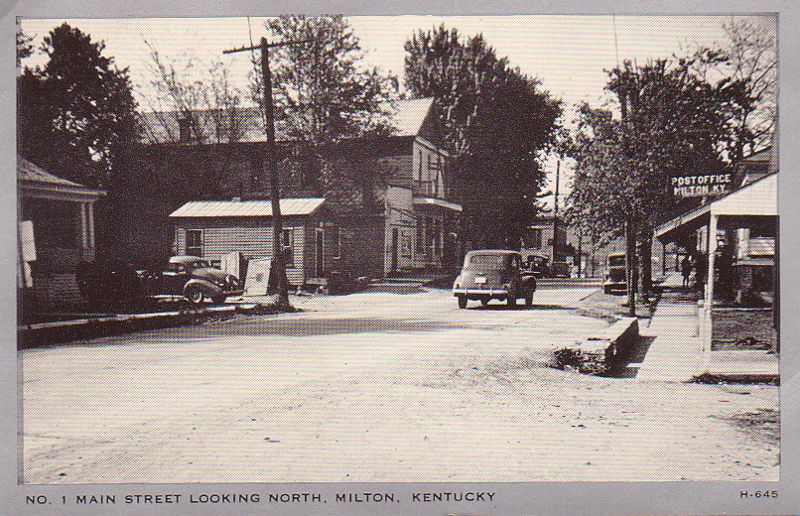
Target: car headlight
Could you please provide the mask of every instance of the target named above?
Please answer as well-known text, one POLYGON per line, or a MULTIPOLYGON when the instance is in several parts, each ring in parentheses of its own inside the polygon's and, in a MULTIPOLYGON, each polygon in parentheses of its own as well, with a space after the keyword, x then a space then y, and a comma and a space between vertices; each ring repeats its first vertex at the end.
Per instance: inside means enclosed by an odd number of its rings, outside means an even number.
POLYGON ((504 283, 502 284, 501 285, 501 289, 504 290, 510 290, 511 286, 511 283, 504 283))

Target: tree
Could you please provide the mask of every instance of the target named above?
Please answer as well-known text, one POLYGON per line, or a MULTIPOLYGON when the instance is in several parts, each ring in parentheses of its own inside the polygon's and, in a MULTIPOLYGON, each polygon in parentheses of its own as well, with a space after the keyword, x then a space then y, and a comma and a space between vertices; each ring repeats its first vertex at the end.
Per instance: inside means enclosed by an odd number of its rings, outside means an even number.
POLYGON ((191 140, 199 146, 194 152, 204 155, 203 159, 195 160, 193 166, 198 167, 195 174, 206 197, 215 198, 221 194, 225 179, 231 175, 232 160, 225 159, 224 152, 212 149, 211 144, 234 143, 240 140, 244 132, 246 111, 242 106, 243 90, 232 83, 230 66, 221 60, 204 62, 192 56, 170 57, 162 55, 152 43, 144 41, 150 50, 148 63, 151 77, 150 82, 155 94, 144 99, 150 112, 143 118, 142 131, 144 139, 155 143, 159 141, 159 133, 166 130, 171 141, 178 141, 180 137, 175 118, 187 121, 191 140), (146 120, 151 120, 157 127, 151 127, 146 120))
MULTIPOLYGON (((365 65, 359 41, 342 16, 309 17, 300 15, 284 15, 265 23, 276 41, 307 41, 303 44, 277 47, 270 50, 271 67, 273 75, 276 115, 296 149, 295 156, 300 159, 301 183, 304 188, 321 195, 342 179, 341 173, 353 172, 347 179, 359 182, 366 180, 357 173, 357 167, 335 167, 330 151, 336 144, 346 139, 362 138, 390 133, 392 129, 389 122, 390 104, 396 93, 392 78, 382 75, 379 70, 365 65)), ((252 78, 253 97, 260 105, 263 101, 261 75, 257 72, 252 78)), ((365 179, 376 180, 372 175, 365 179)))
POLYGON ((405 82, 410 93, 417 97, 432 96, 436 98, 435 106, 445 132, 445 140, 452 157, 452 177, 464 208, 466 240, 481 246, 517 246, 529 223, 536 213, 536 195, 543 186, 545 176, 536 157, 553 137, 561 111, 560 103, 540 88, 540 82, 511 67, 506 58, 499 58, 481 35, 463 39, 455 29, 448 30, 443 25, 428 31, 420 31, 405 43, 405 82))
POLYGON ((573 151, 578 164, 573 192, 570 198, 570 218, 589 218, 595 226, 615 236, 626 227, 628 249, 637 251, 628 255, 629 277, 642 285, 632 284, 631 294, 638 289, 646 299, 652 287, 650 260, 653 228, 691 206, 692 202, 674 199, 670 190, 670 178, 687 171, 702 170, 708 173, 724 171, 729 165, 722 159, 733 137, 727 123, 733 115, 737 97, 729 81, 710 84, 692 71, 692 60, 658 60, 639 66, 629 62, 609 72, 608 90, 616 95, 622 116, 621 120, 614 118, 609 111, 595 110, 584 104, 580 109, 580 121, 573 151))
MULTIPOLYGON (((165 118, 176 115, 189 121, 191 137, 197 144, 235 142, 240 139, 243 128, 241 117, 243 91, 231 82, 230 67, 220 60, 214 60, 209 63, 203 63, 191 56, 182 59, 165 57, 150 42, 144 41, 150 50, 149 63, 151 75, 151 84, 156 94, 146 99, 149 108, 157 117, 161 128, 170 128, 175 125, 165 118)), ((150 128, 144 126, 143 130, 146 138, 150 128)), ((170 134, 170 139, 178 139, 178 134, 170 134)))
POLYGON ((731 19, 722 25, 728 40, 715 46, 698 48, 692 57, 693 68, 704 80, 725 82, 735 96, 736 103, 728 125, 732 136, 727 150, 731 161, 741 160, 745 155, 769 145, 777 114, 777 49, 774 19, 765 17, 731 19))
POLYGON ((670 189, 671 178, 689 171, 703 171, 708 174, 726 172, 730 165, 722 158, 736 136, 730 129, 729 121, 734 117, 739 102, 736 82, 723 80, 715 83, 706 82, 692 72, 692 60, 680 59, 673 63, 663 60, 657 60, 638 67, 627 61, 622 68, 612 70, 608 89, 616 94, 624 111, 624 150, 633 164, 633 176, 639 182, 633 221, 636 225, 639 269, 638 274, 645 297, 652 290, 651 259, 652 232, 655 226, 675 216, 686 209, 691 202, 682 202, 673 198, 670 189))
POLYGON ((136 104, 132 95, 128 70, 115 67, 113 58, 103 55, 104 46, 103 42, 92 42, 90 36, 65 23, 51 31, 43 40, 42 51, 50 58, 43 68, 25 68, 17 81, 18 95, 18 151, 27 159, 60 176, 91 186, 102 187, 107 184, 111 175, 118 170, 126 150, 137 137, 136 104))
POLYGON ((30 57, 33 53, 32 37, 24 33, 22 30, 18 29, 16 33, 16 52, 17 66, 19 67, 23 59, 30 57))

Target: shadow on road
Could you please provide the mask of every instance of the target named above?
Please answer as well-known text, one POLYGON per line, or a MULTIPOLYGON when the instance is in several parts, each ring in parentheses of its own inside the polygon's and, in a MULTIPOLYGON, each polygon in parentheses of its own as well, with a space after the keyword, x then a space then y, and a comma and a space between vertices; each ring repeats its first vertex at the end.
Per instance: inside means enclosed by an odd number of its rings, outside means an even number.
POLYGON ((559 305, 532 304, 530 307, 523 304, 518 304, 512 308, 510 308, 505 304, 490 304, 483 306, 468 307, 468 309, 478 311, 507 311, 511 310, 516 311, 541 310, 560 310, 571 309, 570 307, 559 305))
MULTIPOLYGON (((182 340, 182 334, 186 334, 186 340, 194 342, 205 339, 222 336, 231 335, 250 337, 275 335, 284 336, 312 336, 375 333, 436 332, 464 328, 464 322, 454 323, 426 320, 414 320, 371 318, 305 318, 300 317, 288 319, 269 319, 237 320, 233 322, 209 325, 196 325, 160 330, 161 336, 157 339, 182 340)), ((119 338, 101 339, 72 343, 73 346, 86 347, 97 347, 121 344, 120 338, 130 342, 130 337, 124 336, 119 338)), ((472 329, 491 331, 497 330, 502 324, 468 325, 472 329)))

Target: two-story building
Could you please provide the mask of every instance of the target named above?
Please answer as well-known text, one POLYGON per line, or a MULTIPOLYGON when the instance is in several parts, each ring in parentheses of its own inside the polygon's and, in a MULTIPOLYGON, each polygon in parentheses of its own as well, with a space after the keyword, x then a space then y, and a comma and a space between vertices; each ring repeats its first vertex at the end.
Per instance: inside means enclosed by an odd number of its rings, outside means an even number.
MULTIPOLYGON (((336 271, 353 276, 379 277, 423 269, 437 269, 458 261, 460 251, 458 223, 461 206, 452 199, 447 165, 449 156, 442 144, 442 135, 431 98, 400 100, 392 107, 390 121, 395 130, 387 136, 347 140, 325 150, 328 169, 323 178, 308 176, 303 145, 291 139, 282 121, 275 123, 282 199, 325 199, 325 209, 312 231, 304 225, 302 244, 315 252, 314 272, 336 271)), ((268 200, 268 180, 263 174, 266 156, 266 140, 261 113, 255 109, 241 109, 236 113, 237 121, 203 112, 195 114, 189 119, 177 112, 142 113, 143 139, 140 148, 133 154, 124 182, 109 190, 120 227, 119 255, 135 261, 144 253, 151 259, 186 253, 188 223, 185 217, 169 217, 183 206, 192 201, 229 201, 225 208, 235 214, 237 203, 268 200)), ((232 251, 255 244, 235 242, 237 232, 232 230, 222 248, 232 251)), ((232 216, 214 224, 241 223, 232 216)), ((271 224, 269 217, 263 217, 256 223, 265 227, 271 224)), ((204 249, 194 247, 191 253, 205 255, 204 249)), ((265 257, 269 257, 268 248, 263 247, 265 257)))

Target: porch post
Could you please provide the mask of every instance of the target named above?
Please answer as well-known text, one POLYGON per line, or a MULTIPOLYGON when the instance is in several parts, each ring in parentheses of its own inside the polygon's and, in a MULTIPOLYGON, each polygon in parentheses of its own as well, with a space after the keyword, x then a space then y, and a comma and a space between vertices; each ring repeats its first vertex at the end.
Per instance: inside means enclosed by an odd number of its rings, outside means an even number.
POLYGON ((710 309, 713 303, 714 289, 714 278, 715 256, 717 245, 717 239, 718 215, 711 214, 708 233, 708 243, 707 247, 708 251, 708 265, 705 294, 705 298, 706 306, 710 309))
POLYGON ((87 209, 88 221, 88 228, 87 226, 88 234, 88 243, 90 248, 95 248, 95 238, 94 215, 94 203, 87 203, 86 207, 87 209))
POLYGON ((87 207, 87 203, 79 203, 80 217, 81 241, 81 247, 83 251, 89 247, 89 241, 87 228, 88 224, 87 207))
POLYGON ((704 306, 704 315, 705 315, 703 340, 702 344, 707 364, 712 340, 713 325, 712 320, 712 314, 714 294, 715 266, 715 257, 717 246, 717 234, 718 220, 719 216, 712 213, 709 222, 707 238, 708 259, 704 306))

